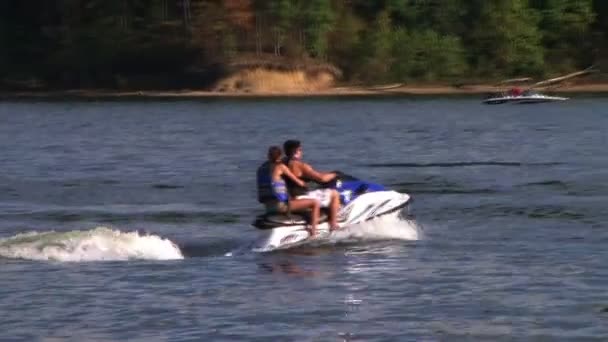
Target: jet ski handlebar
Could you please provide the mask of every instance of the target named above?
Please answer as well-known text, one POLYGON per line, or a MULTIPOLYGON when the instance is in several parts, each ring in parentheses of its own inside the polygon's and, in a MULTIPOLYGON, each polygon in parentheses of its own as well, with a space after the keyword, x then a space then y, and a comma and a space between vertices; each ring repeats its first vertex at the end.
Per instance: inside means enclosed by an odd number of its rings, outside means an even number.
POLYGON ((341 171, 335 170, 337 171, 331 171, 331 172, 336 174, 336 177, 330 181, 325 183, 319 183, 317 187, 320 188, 339 188, 339 186, 340 182, 351 181, 360 181, 357 178, 347 174, 341 171))

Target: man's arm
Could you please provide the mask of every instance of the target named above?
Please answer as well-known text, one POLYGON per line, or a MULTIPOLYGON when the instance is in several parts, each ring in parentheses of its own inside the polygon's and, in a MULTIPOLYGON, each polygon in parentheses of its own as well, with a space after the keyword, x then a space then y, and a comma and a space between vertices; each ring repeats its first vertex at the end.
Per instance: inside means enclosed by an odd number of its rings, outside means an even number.
POLYGON ((320 172, 313 169, 309 164, 305 163, 300 163, 299 167, 302 172, 302 176, 309 179, 313 180, 319 183, 326 183, 332 180, 337 176, 336 173, 330 172, 320 172))
POLYGON ((281 171, 289 178, 301 187, 306 187, 306 183, 301 180, 301 179, 294 175, 291 171, 286 165, 280 164, 281 171))

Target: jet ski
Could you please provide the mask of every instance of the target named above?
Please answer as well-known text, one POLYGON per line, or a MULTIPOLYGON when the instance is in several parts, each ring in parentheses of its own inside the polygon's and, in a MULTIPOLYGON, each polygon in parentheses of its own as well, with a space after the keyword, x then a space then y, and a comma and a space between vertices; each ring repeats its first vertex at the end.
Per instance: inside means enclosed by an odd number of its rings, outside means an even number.
MULTIPOLYGON (((401 215, 410 203, 411 197, 406 194, 387 189, 381 185, 360 180, 352 176, 337 171, 338 177, 326 184, 322 184, 320 188, 332 188, 338 191, 342 205, 338 215, 339 230, 351 226, 382 217, 401 215)), ((306 229, 309 225, 309 214, 305 212, 278 214, 265 214, 257 216, 252 225, 260 231, 260 237, 254 244, 253 249, 261 251, 289 248, 317 239, 327 238, 330 234, 327 213, 322 211, 317 228, 317 236, 311 239, 310 234, 306 229)))

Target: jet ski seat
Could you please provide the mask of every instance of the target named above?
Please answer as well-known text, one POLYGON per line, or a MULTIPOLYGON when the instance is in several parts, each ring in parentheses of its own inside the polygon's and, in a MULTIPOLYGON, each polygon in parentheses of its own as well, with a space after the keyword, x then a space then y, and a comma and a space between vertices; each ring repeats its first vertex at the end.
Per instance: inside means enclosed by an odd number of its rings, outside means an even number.
MULTIPOLYGON (((311 214, 310 209, 306 211, 301 211, 289 213, 267 213, 257 216, 253 224, 256 228, 263 229, 270 229, 283 226, 292 226, 309 224, 311 219, 311 214)), ((321 208, 319 220, 319 224, 323 223, 328 221, 329 208, 321 208)), ((339 222, 344 222, 346 219, 339 216, 339 222)))

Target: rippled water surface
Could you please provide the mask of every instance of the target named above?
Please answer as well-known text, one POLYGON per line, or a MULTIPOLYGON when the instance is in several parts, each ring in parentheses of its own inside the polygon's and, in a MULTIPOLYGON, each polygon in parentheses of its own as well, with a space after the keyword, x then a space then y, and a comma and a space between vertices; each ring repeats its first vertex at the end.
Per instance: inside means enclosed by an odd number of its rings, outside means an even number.
POLYGON ((475 98, 375 98, 94 102, 0 102, 0 340, 142 341, 235 340, 258 341, 552 340, 604 340, 608 334, 608 226, 608 99, 580 96, 567 102, 551 104, 482 106, 475 98), (392 234, 380 239, 363 234, 357 239, 273 253, 254 253, 246 248, 258 233, 249 225, 260 208, 255 200, 254 173, 268 146, 290 138, 303 140, 305 158, 320 169, 338 169, 410 194, 415 199, 410 209, 416 221, 374 223, 392 234), (405 231, 414 232, 418 239, 392 238, 405 231))

